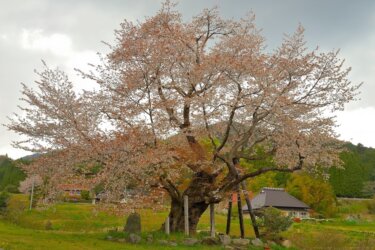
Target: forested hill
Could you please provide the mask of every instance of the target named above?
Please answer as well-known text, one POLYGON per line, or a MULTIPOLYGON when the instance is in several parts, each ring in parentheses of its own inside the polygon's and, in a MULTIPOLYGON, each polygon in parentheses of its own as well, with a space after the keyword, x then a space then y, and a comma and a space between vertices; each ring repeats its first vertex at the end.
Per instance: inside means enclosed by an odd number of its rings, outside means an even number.
POLYGON ((344 169, 331 168, 330 173, 330 182, 337 196, 342 197, 370 197, 375 195, 375 149, 365 147, 361 144, 355 145, 351 144, 347 144, 348 151, 341 153, 340 157, 344 162, 344 169))
POLYGON ((18 192, 18 190, 19 182, 23 180, 25 178, 25 174, 22 170, 17 167, 15 161, 14 161, 6 156, 0 156, 0 193, 1 191, 14 192, 18 192))

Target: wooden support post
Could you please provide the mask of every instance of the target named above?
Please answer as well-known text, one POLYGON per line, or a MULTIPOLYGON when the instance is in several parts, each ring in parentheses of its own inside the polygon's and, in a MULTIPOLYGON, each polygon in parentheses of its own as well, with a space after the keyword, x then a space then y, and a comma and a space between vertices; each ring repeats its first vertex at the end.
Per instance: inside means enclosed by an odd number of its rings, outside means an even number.
POLYGON ((241 238, 244 238, 245 234, 244 231, 243 214, 242 209, 242 205, 240 193, 240 191, 238 188, 237 197, 238 213, 239 217, 240 229, 241 234, 241 238))
POLYGON ((246 183, 244 180, 241 184, 242 189, 244 194, 247 206, 250 217, 251 218, 252 226, 253 227, 256 238, 260 238, 260 235, 254 212, 253 213, 252 206, 250 200, 250 198, 246 188, 246 183))
POLYGON ((228 206, 227 222, 226 229, 226 234, 229 235, 230 231, 231 218, 232 204, 233 194, 231 194, 229 199, 228 206))
POLYGON ((185 231, 185 235, 188 236, 189 236, 189 221, 188 204, 188 196, 185 195, 184 198, 184 217, 185 231))
POLYGON ((165 232, 168 236, 170 233, 170 220, 169 215, 166 219, 165 224, 165 232))
POLYGON ((215 206, 212 202, 210 205, 210 235, 211 237, 215 237, 215 223, 214 206, 215 206))

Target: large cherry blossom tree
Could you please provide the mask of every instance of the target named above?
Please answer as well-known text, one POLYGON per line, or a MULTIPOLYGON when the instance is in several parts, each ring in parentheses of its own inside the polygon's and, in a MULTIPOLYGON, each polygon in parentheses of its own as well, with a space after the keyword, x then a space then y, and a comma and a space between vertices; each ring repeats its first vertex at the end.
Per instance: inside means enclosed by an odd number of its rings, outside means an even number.
POLYGON ((174 6, 167 1, 156 15, 136 23, 125 20, 116 32, 116 43, 110 46, 112 52, 102 58, 102 63, 89 72, 81 72, 83 77, 94 80, 99 86, 97 91, 76 93, 64 72, 47 68, 40 74, 36 91, 23 85, 23 99, 28 105, 21 107, 22 112, 10 119, 8 128, 25 136, 26 140, 15 142, 15 146, 43 154, 40 160, 43 164, 36 162, 28 167, 42 176, 48 173, 54 176, 71 176, 79 171, 89 171, 90 166, 100 163, 101 169, 90 181, 103 182, 109 198, 118 199, 125 187, 131 183, 143 188, 162 187, 171 197, 170 220, 172 232, 183 230, 183 195, 189 195, 190 230, 194 233, 200 217, 210 203, 218 203, 230 192, 237 189, 242 181, 269 171, 291 172, 298 170, 312 171, 317 167, 328 167, 339 164, 338 154, 339 148, 334 130, 335 124, 333 113, 344 108, 344 104, 355 98, 359 85, 350 83, 348 76, 350 69, 343 66, 344 61, 338 58, 338 51, 322 52, 317 49, 309 50, 305 44, 302 27, 298 27, 295 33, 285 37, 281 45, 272 51, 266 48, 264 38, 254 24, 253 14, 238 20, 227 20, 220 17, 216 9, 206 9, 187 23, 183 21, 180 13, 174 10, 174 6), (258 167, 251 162, 267 158, 272 160, 270 166, 258 167))

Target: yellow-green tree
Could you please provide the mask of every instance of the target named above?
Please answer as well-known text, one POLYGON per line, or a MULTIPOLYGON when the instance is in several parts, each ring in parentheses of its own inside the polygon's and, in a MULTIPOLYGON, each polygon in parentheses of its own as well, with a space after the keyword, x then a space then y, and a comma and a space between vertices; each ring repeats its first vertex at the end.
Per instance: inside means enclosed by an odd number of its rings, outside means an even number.
POLYGON ((318 177, 313 177, 307 174, 301 174, 293 173, 286 186, 286 189, 290 194, 304 202, 317 212, 327 217, 334 215, 336 208, 336 198, 333 191, 332 187, 329 183, 318 177))

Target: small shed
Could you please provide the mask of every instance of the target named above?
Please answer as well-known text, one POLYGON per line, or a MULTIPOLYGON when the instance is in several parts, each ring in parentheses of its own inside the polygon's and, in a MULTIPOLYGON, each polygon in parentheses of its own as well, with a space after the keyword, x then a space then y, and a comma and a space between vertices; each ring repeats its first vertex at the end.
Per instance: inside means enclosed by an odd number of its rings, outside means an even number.
MULTIPOLYGON (((255 212, 267 207, 274 207, 281 210, 286 216, 291 216, 295 218, 309 218, 309 206, 304 203, 293 196, 289 194, 282 188, 272 188, 266 187, 261 190, 261 192, 251 200, 252 207, 255 212)), ((248 212, 248 208, 247 205, 242 208, 244 212, 248 212)))

